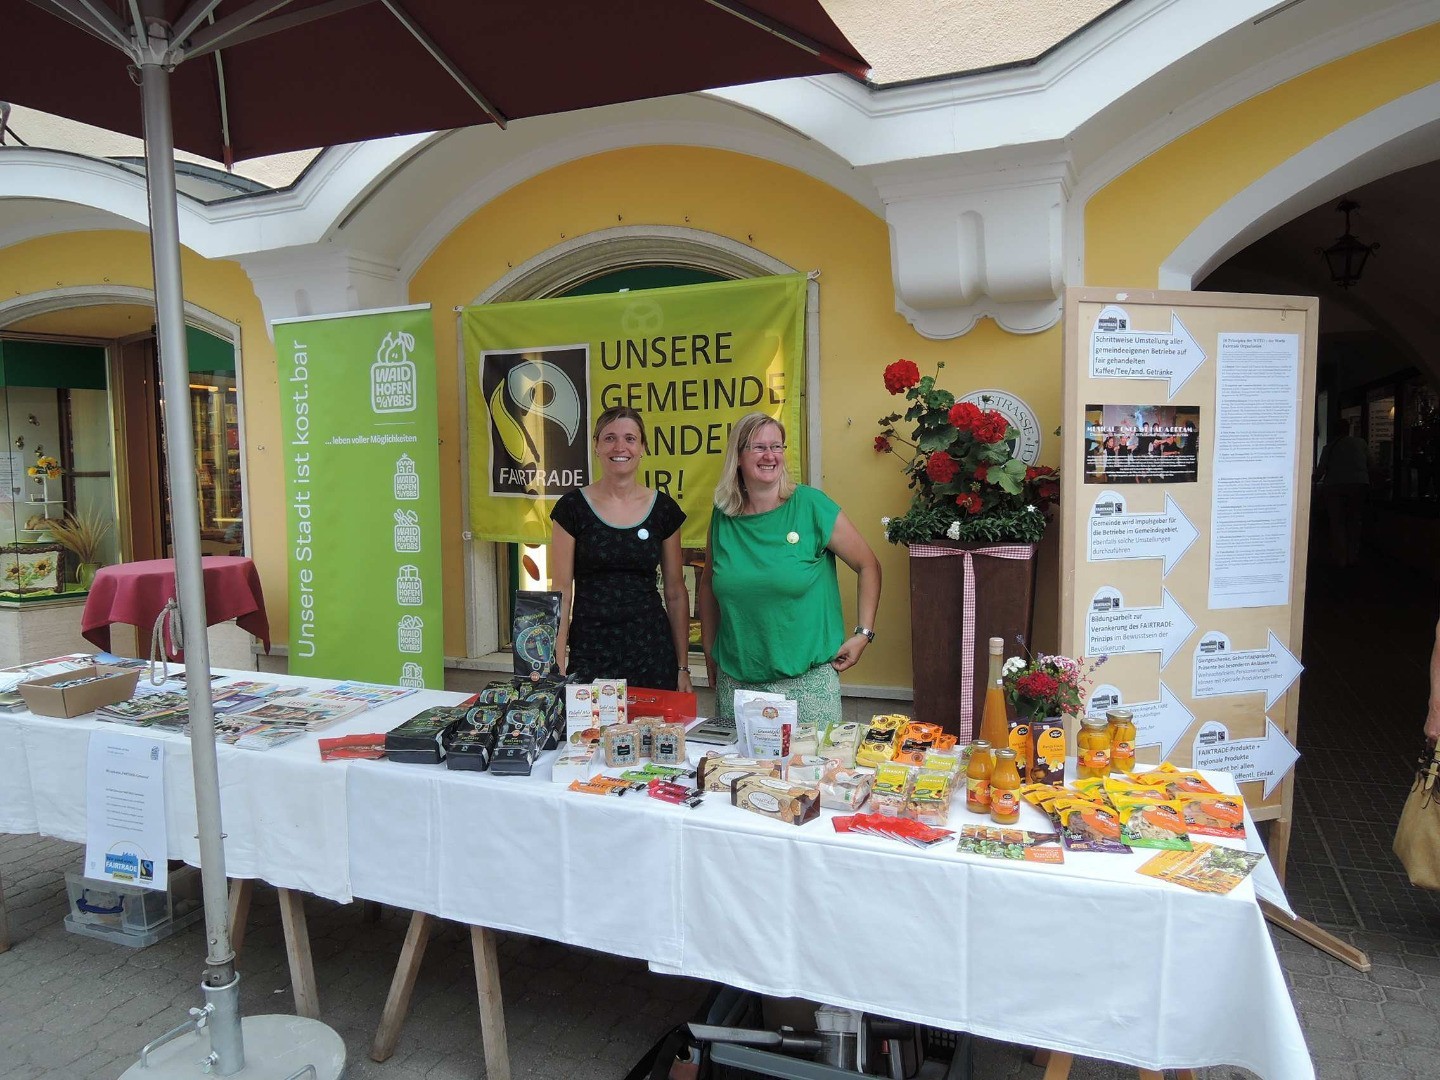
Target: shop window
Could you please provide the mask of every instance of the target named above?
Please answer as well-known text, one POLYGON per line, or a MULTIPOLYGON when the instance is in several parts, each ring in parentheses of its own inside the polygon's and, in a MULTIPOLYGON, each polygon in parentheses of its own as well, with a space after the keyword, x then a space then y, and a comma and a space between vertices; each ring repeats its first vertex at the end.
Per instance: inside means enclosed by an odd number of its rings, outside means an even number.
POLYGON ((0 601, 43 602, 85 590, 96 567, 119 559, 114 456, 106 347, 93 344, 7 337, 0 339, 0 425, 4 448, 0 456, 0 601))

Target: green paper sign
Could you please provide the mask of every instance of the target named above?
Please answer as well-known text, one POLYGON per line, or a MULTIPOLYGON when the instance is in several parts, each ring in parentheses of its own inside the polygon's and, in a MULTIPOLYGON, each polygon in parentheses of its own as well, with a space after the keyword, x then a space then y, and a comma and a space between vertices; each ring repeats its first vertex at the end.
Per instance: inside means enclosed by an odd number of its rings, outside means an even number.
POLYGON ((277 355, 286 479, 289 582, 289 669, 292 674, 442 689, 444 676, 437 406, 433 330, 429 305, 274 322, 277 355))

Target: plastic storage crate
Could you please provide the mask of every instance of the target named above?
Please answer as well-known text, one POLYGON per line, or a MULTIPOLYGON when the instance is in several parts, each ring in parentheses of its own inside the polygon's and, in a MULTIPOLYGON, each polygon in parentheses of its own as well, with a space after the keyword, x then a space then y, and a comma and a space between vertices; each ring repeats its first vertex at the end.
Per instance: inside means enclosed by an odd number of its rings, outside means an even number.
POLYGON ((63 923, 68 931, 137 948, 154 944, 203 915, 198 872, 194 867, 183 866, 169 873, 169 889, 161 891, 114 882, 89 879, 78 872, 67 872, 66 879, 70 910, 63 923))

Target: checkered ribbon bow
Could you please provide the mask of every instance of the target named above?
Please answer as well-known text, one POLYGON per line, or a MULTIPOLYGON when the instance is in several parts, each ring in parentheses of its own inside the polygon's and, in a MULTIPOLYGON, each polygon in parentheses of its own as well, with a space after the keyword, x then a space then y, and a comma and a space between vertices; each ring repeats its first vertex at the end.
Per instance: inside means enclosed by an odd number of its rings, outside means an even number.
POLYGON ((1028 560, 1034 557, 1036 544, 998 545, 974 549, 962 549, 921 544, 912 544, 909 549, 910 556, 921 558, 963 556, 963 601, 961 673, 962 684, 960 729, 962 742, 968 742, 972 738, 975 667, 975 605, 976 601, 974 563, 974 555, 1015 560, 1028 560))

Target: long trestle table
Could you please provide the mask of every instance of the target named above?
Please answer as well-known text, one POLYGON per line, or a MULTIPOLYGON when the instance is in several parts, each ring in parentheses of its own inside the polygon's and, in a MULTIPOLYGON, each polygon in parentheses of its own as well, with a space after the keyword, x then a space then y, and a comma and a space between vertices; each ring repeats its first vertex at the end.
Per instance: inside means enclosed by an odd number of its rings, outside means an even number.
MULTIPOLYGON (((616 799, 575 793, 549 779, 548 756, 525 778, 381 761, 320 762, 313 735, 263 753, 219 747, 228 874, 343 901, 361 897, 473 926, 490 1076, 508 1074, 491 930, 509 930, 644 960, 656 971, 718 980, 767 993, 798 996, 1057 1051, 1130 1063, 1147 1070, 1235 1063, 1269 1080, 1308 1080, 1315 1074, 1256 899, 1256 889, 1284 903, 1267 865, 1226 897, 1197 893, 1134 873, 1151 852, 1122 856, 1067 854, 1064 865, 1000 864, 958 853, 950 843, 924 852, 873 837, 838 834, 825 816, 799 828, 740 811, 715 794, 693 811, 633 794, 616 799)), ((59 720, 20 714, 0 715, 0 830, 84 840, 84 760, 94 717, 59 720)), ((188 739, 166 734, 166 793, 171 857, 197 861, 188 739)), ((425 706, 458 702, 461 694, 425 691, 335 725, 324 736, 386 730, 425 706)), ((385 1017, 392 1033, 404 1016, 394 993, 385 1017)), ((324 681, 261 675, 266 681, 321 685, 324 681)), ((407 941, 407 953, 417 964, 424 943, 407 941)), ((951 826, 974 820, 962 810, 951 826)))

